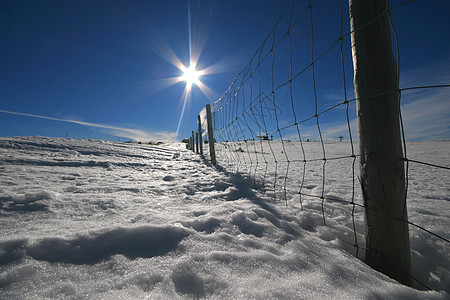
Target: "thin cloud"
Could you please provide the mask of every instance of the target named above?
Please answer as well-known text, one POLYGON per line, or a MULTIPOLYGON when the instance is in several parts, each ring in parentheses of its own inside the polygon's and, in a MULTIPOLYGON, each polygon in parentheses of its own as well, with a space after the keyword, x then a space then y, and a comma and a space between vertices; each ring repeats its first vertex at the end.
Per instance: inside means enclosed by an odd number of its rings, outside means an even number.
MULTIPOLYGON (((450 88, 434 88, 432 89, 406 91, 402 93, 402 102, 401 109, 406 141, 433 140, 450 140, 450 100, 450 88)), ((335 138, 340 135, 348 138, 348 125, 346 122, 338 123, 333 122, 331 123, 320 123, 323 138, 335 138)), ((300 126, 302 137, 307 138, 318 139, 318 133, 317 126, 300 126)), ((350 124, 353 139, 358 139, 357 128, 357 117, 350 119, 350 124)), ((290 136, 295 136, 295 133, 290 136)))
POLYGON ((417 86, 433 85, 437 85, 448 84, 450 81, 450 55, 440 60, 435 61, 425 65, 420 65, 414 68, 409 69, 401 72, 400 75, 400 88, 405 88, 417 86))
MULTIPOLYGON (((402 113, 406 137, 407 140, 421 140, 444 139, 450 139, 450 88, 446 87, 444 88, 433 88, 409 90, 402 92, 402 113)), ((405 88, 430 85, 444 85, 450 83, 450 56, 437 61, 408 70, 401 73, 400 87, 405 88)))
MULTIPOLYGON (((450 100, 450 88, 434 88, 436 89, 416 90, 403 93, 402 98, 403 105, 401 105, 402 116, 405 133, 405 137, 407 141, 429 140, 450 140, 450 100)), ((348 125, 345 121, 344 123, 320 123, 323 138, 335 138, 340 135, 348 138, 348 125)), ((318 139, 318 131, 316 126, 301 127, 302 137, 318 139)), ((357 118, 350 119, 353 140, 358 138, 357 129, 357 118)))
POLYGON ((127 128, 110 125, 92 123, 76 120, 64 119, 52 117, 38 115, 4 110, 0 110, 0 113, 30 117, 43 119, 62 122, 77 124, 83 126, 98 128, 103 129, 104 132, 114 136, 120 137, 124 137, 132 139, 138 141, 175 141, 175 133, 166 131, 151 132, 138 129, 127 128))
POLYGON ((410 101, 406 104, 402 106, 402 113, 406 137, 407 140, 422 140, 445 139, 450 139, 450 100, 450 88, 439 88, 441 89, 429 90, 425 93, 424 92, 416 93, 408 97, 410 101))

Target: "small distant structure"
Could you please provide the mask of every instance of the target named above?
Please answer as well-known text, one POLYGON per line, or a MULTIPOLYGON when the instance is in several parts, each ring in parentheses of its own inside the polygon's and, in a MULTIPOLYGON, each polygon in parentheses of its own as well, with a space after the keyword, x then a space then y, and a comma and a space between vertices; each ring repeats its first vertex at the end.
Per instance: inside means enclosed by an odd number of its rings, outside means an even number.
POLYGON ((189 139, 185 138, 182 140, 182 143, 189 143, 189 139))
POLYGON ((269 136, 267 135, 261 135, 259 136, 255 136, 258 138, 262 140, 269 140, 269 136))
POLYGON ((344 138, 342 135, 340 136, 339 137, 339 142, 342 142, 344 138))

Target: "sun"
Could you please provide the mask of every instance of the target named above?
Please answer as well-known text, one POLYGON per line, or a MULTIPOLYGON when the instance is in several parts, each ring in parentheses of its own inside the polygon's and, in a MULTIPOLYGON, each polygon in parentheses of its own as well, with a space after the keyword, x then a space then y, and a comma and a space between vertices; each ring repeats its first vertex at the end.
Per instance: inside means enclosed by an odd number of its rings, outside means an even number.
POLYGON ((191 88, 194 83, 197 85, 200 83, 199 77, 204 73, 201 71, 197 71, 196 68, 195 64, 191 64, 187 69, 185 66, 181 66, 181 68, 180 68, 183 73, 183 75, 179 77, 180 81, 185 81, 188 88, 191 88))

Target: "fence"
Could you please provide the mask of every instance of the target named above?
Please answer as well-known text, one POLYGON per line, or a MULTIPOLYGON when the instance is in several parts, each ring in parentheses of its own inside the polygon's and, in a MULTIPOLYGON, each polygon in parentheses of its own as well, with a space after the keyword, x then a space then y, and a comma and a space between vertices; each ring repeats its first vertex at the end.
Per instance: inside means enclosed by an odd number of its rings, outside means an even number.
MULTIPOLYGON (((352 229, 343 240, 356 256, 364 256, 368 264, 405 284, 411 284, 411 280, 428 289, 428 281, 410 270, 409 227, 420 235, 428 234, 431 242, 441 244, 448 254, 449 239, 440 232, 434 232, 408 219, 406 207, 410 186, 412 165, 438 170, 448 177, 449 166, 408 158, 407 145, 399 100, 414 91, 448 91, 450 84, 436 83, 400 86, 400 63, 401 53, 391 15, 395 11, 404 9, 414 1, 405 1, 391 7, 387 1, 370 1, 375 10, 369 11, 367 1, 350 1, 350 9, 341 1, 310 1, 306 3, 290 1, 266 38, 245 67, 236 77, 225 92, 213 105, 211 109, 209 105, 200 113, 197 132, 208 141, 211 162, 250 178, 276 200, 287 204, 296 201, 303 211, 319 206, 325 225, 331 214, 342 213, 352 229), (337 12, 332 15, 323 15, 319 5, 328 5, 327 11, 337 12), (384 74, 370 74, 370 69, 377 69, 384 64, 384 74), (360 228, 362 214, 368 224, 363 235, 360 228), (380 53, 386 53, 386 61, 381 61, 380 53), (391 43, 391 31, 394 38, 393 50, 391 43), (355 72, 355 87, 351 82, 355 72)), ((195 151, 194 131, 189 148, 195 151)))

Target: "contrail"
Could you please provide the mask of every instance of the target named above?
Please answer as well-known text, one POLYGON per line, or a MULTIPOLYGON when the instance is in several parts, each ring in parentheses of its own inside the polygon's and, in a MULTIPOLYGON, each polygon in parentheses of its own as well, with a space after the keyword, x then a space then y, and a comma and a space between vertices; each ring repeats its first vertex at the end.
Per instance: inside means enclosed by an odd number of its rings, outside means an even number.
POLYGON ((25 113, 15 112, 3 110, 0 110, 1 113, 31 117, 44 119, 57 121, 64 122, 73 123, 85 126, 86 126, 109 129, 125 129, 123 128, 108 125, 98 124, 80 121, 67 119, 64 119, 52 117, 38 115, 25 113))
POLYGON ((173 140, 173 133, 165 132, 148 133, 142 130, 136 129, 126 128, 110 125, 93 123, 75 120, 65 119, 45 116, 25 113, 9 111, 5 110, 0 110, 0 113, 30 117, 50 120, 69 123, 72 123, 84 126, 106 129, 114 136, 120 136, 135 139, 133 140, 150 139, 155 139, 173 140))

